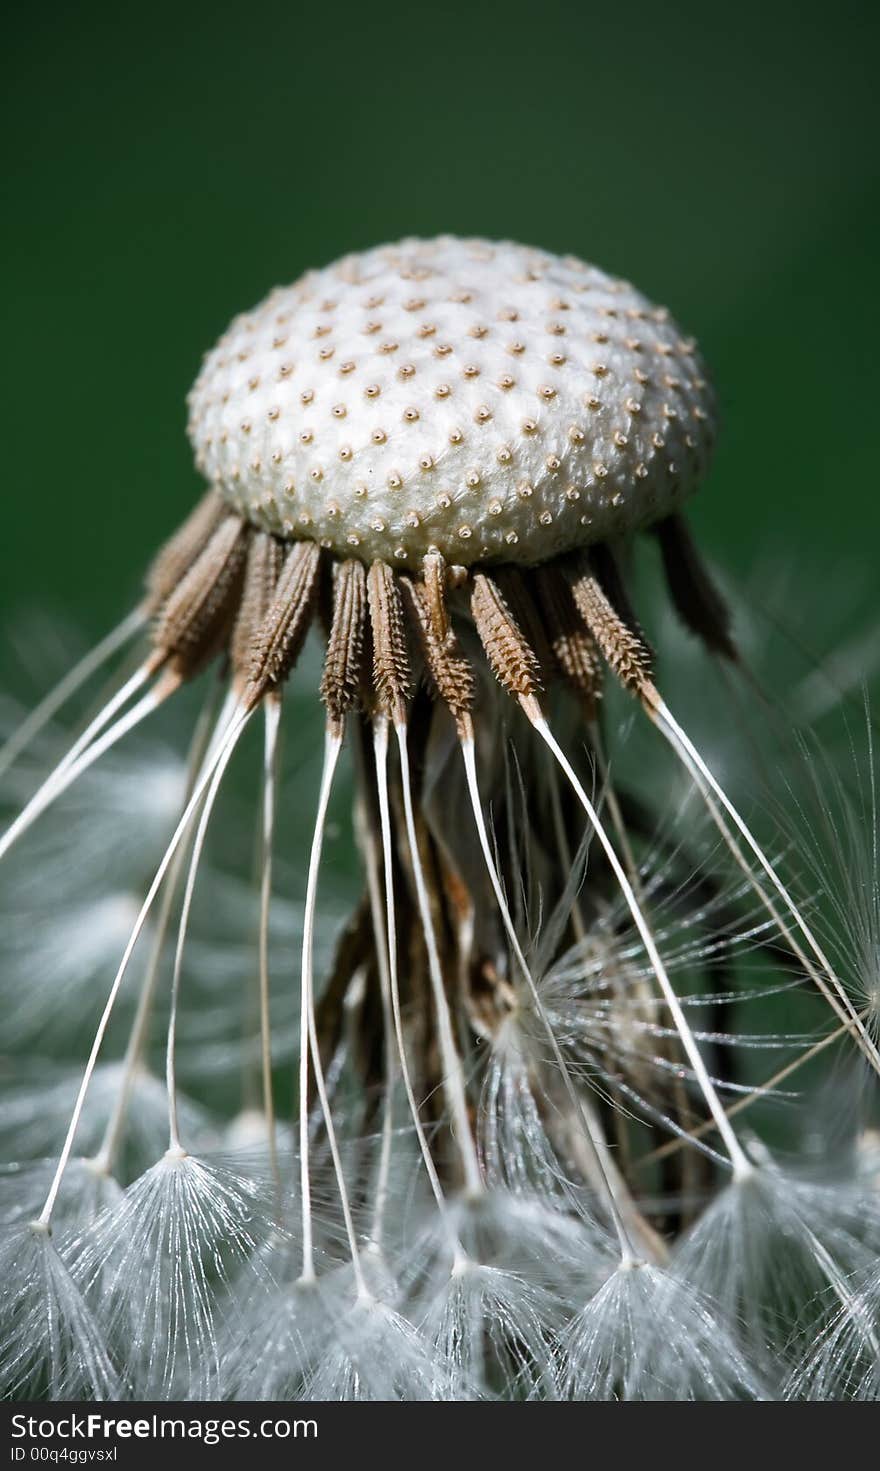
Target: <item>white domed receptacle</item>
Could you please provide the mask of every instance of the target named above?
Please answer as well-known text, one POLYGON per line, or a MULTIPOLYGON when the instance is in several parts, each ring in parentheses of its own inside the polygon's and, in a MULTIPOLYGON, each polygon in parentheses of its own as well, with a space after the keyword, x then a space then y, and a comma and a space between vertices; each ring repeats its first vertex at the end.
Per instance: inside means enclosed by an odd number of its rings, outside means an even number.
POLYGON ((430 547, 461 566, 492 560, 536 564, 576 547, 626 534, 676 511, 705 477, 713 439, 714 401, 699 354, 667 314, 629 286, 580 261, 513 244, 443 237, 433 241, 411 240, 350 256, 273 293, 257 308, 236 318, 206 359, 190 397, 190 433, 200 470, 251 523, 288 539, 311 538, 338 554, 415 568, 430 547))

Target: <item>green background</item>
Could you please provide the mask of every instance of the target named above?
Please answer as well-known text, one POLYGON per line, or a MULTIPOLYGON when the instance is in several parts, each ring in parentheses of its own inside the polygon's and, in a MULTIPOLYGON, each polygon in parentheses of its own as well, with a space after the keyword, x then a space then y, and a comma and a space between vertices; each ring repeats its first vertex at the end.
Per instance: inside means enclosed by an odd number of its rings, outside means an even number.
POLYGON ((827 597, 826 577, 872 576, 878 549, 877 258, 876 5, 591 3, 396 4, 117 4, 20 7, 6 25, 7 182, 4 478, 0 591, 5 616, 33 606, 61 611, 92 636, 126 608, 148 555, 199 494, 184 432, 184 397, 203 353, 233 314, 308 267, 386 238, 446 231, 511 237, 585 257, 636 282, 698 336, 717 380, 725 418, 717 466, 693 516, 704 544, 737 575, 746 576, 769 549, 782 547, 804 571, 798 619, 827 597))

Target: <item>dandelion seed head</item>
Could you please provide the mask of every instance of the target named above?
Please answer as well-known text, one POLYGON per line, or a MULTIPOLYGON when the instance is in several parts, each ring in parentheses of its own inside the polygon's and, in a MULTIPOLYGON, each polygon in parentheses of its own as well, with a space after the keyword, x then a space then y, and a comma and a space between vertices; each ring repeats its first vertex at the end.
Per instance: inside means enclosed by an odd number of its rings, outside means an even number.
POLYGON ((140 605, 73 667, 0 748, 0 796, 13 806, 0 860, 19 844, 2 912, 0 1001, 13 1012, 1 1137, 19 1166, 0 1177, 0 1214, 16 1267, 0 1296, 14 1344, 0 1361, 10 1393, 259 1399, 748 1399, 836 1386, 865 1398, 880 1220, 864 1078, 876 1078, 877 842, 874 768, 855 805, 831 782, 819 805, 827 832, 852 836, 832 899, 829 941, 790 849, 754 804, 759 680, 743 659, 730 617, 679 510, 706 473, 714 429, 712 395, 694 344, 632 287, 580 262, 513 245, 444 238, 377 248, 312 273, 236 320, 207 359, 190 399, 190 437, 210 487, 148 568, 140 605), (820 1128, 828 1092, 788 1081, 837 1044, 848 1049, 846 1127, 820 1128), (710 711, 707 653, 724 673, 734 719, 710 722, 701 747, 670 706, 669 663, 689 702, 710 711), (179 708, 207 670, 186 758, 142 746, 144 723, 179 708), (54 726, 65 700, 83 707, 91 681, 139 644, 141 650, 69 737, 54 726), (667 602, 660 619, 641 600, 640 545, 657 547, 667 602), (751 1106, 786 1099, 801 1162, 786 1164, 771 1109, 751 1106), (256 752, 257 784, 250 813, 230 769, 256 752), (699 655, 668 635, 666 607, 700 640, 699 655), (742 811, 726 783, 744 777, 742 811))

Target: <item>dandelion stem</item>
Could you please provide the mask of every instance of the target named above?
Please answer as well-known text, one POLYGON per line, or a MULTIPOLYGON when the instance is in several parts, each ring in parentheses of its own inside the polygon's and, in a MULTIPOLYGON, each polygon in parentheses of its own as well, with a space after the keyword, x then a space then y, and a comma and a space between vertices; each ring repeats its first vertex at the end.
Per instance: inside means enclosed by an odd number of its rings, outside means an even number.
POLYGON ((279 735, 282 705, 280 691, 268 694, 264 700, 264 741, 262 823, 260 841, 260 908, 258 945, 261 1057, 263 1106, 266 1122, 270 1166, 278 1199, 282 1193, 277 1144, 277 1133, 273 1089, 270 1002, 269 941, 275 802, 278 771, 279 735))
POLYGON ((644 708, 691 774, 715 823, 731 852, 797 957, 804 965, 809 976, 841 1021, 847 1021, 855 1040, 875 1071, 880 1073, 880 1053, 868 1034, 840 979, 775 869, 743 819, 683 729, 675 719, 662 699, 653 689, 644 699, 644 708), (756 878, 712 798, 717 798, 749 847, 822 967, 821 973, 810 961, 756 878))
POLYGON ((397 952, 397 934, 393 876, 392 842, 387 770, 388 754, 388 718, 380 714, 374 720, 373 735, 384 871, 389 978, 394 1026, 401 1074, 414 1127, 431 1188, 443 1218, 447 1220, 446 1200, 421 1120, 408 1063, 401 1009, 397 952))
POLYGON ((382 1006, 385 1082, 381 1144, 376 1180, 376 1191, 370 1236, 371 1242, 377 1249, 381 1248, 385 1213, 388 1197, 393 1138, 394 1091, 397 1071, 397 1054, 395 1041, 388 940, 381 890, 380 852, 365 806, 365 777, 361 747, 357 742, 357 767, 361 790, 355 809, 355 827, 365 866, 382 1006))
POLYGON ((454 1134, 458 1142, 468 1193, 481 1196, 484 1189, 468 1115, 464 1077, 460 1057, 455 1043, 449 1005, 446 995, 430 904, 419 850, 414 818, 407 741, 406 723, 395 722, 400 759, 406 829, 428 962, 438 1028, 438 1041, 444 1073, 444 1087, 451 1114, 454 1134))
MULTIPOLYGON (((558 769, 551 753, 547 752, 547 769, 550 792, 550 803, 555 837, 563 872, 569 875, 572 871, 572 857, 565 826, 559 787, 558 769)), ((571 923, 576 942, 582 945, 588 936, 582 913, 579 894, 575 892, 571 907, 571 923)))
MULTIPOLYGON (((93 1167, 100 1173, 109 1174, 113 1169, 130 1101, 133 1081, 145 1044, 153 1008, 161 958, 180 877, 187 850, 186 844, 180 844, 164 886, 152 945, 122 1065, 122 1080, 100 1146, 92 1160, 93 1167)), ((214 702, 213 693, 201 713, 193 738, 189 758, 184 808, 192 792, 194 783, 208 752, 212 725, 215 731, 226 723, 222 716, 219 723, 212 720, 214 702)))
MULTIPOLYGON (((0 749, 0 777, 4 774, 68 699, 78 691, 97 670, 132 639, 147 623, 147 614, 143 607, 134 610, 79 660, 31 711, 0 749)), ((112 715, 112 709, 110 715, 100 712, 108 720, 112 715)))
POLYGON ((181 684, 180 676, 170 671, 128 712, 107 730, 103 730, 112 715, 149 677, 149 668, 143 665, 107 704, 22 810, 0 840, 0 860, 4 857, 15 842, 28 830, 35 820, 108 750, 161 705, 181 684))
POLYGON ((235 748, 233 743, 221 747, 202 805, 192 846, 178 929, 174 960, 166 1051, 166 1075, 169 1121, 169 1149, 176 1152, 182 1149, 179 1130, 176 1072, 176 1043, 183 956, 196 879, 211 815, 226 768, 235 748))
POLYGON ((619 844, 625 868, 633 883, 637 892, 640 886, 638 866, 630 843, 616 791, 611 781, 610 766, 604 747, 601 729, 598 721, 593 720, 589 726, 590 738, 602 783, 602 794, 611 816, 613 828, 619 844))
POLYGON ((618 1236, 623 1261, 630 1264, 643 1258, 644 1252, 637 1249, 632 1238, 631 1230, 646 1244, 650 1243, 653 1256, 656 1244, 619 1175, 611 1163, 606 1143, 596 1119, 588 1114, 584 1101, 575 1088, 571 1076, 530 968, 520 944, 492 854, 480 799, 473 733, 461 737, 460 742, 475 825, 485 864, 510 944, 529 991, 534 1007, 548 1038, 552 1052, 575 1114, 579 1119, 610 1218, 618 1236))
MULTIPOLYGON (((343 740, 342 734, 329 728, 325 737, 324 761, 308 871, 302 945, 301 1004, 301 1058, 307 1047, 311 1052, 315 1081, 323 1113, 340 1199, 358 1296, 364 1298, 371 1297, 364 1278, 353 1217, 327 1091, 317 1032, 313 984, 314 928, 318 880, 325 827, 332 784, 343 740)), ((306 1239, 306 1214, 304 1205, 303 1281, 313 1280, 314 1272, 311 1214, 309 1204, 308 1235, 306 1239)), ((300 1098, 301 1118, 307 1119, 307 1071, 301 1064, 300 1098), (305 1108, 303 1112, 303 1077, 305 1077, 305 1108)), ((308 1153, 305 1154, 304 1203, 307 1197, 308 1153)))
POLYGON ((753 1172, 753 1168, 736 1138, 709 1075, 678 998, 669 978, 654 939, 630 882, 597 813, 572 767, 555 739, 536 701, 524 698, 521 703, 533 726, 552 751, 572 786, 594 829, 635 923, 698 1083, 723 1141, 733 1169, 735 1179, 747 1179, 753 1172))
POLYGON ((58 1164, 38 1222, 45 1229, 49 1225, 60 1185, 69 1160, 88 1089, 117 997, 136 945, 166 873, 183 838, 188 830, 218 761, 234 748, 253 711, 245 710, 236 718, 223 743, 200 776, 155 874, 128 941, 99 1022, 80 1086, 58 1164))

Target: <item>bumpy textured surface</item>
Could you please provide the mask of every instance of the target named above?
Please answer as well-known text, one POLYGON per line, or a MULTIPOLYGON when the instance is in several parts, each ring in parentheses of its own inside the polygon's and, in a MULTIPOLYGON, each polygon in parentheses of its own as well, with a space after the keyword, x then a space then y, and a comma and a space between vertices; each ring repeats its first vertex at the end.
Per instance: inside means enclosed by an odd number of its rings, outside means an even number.
POLYGON ((274 292, 256 309, 237 318, 207 357, 190 396, 190 433, 200 469, 252 523, 289 538, 313 538, 338 553, 413 567, 433 545, 455 564, 497 559, 534 564, 576 546, 625 534, 668 514, 696 489, 706 471, 713 433, 713 399, 695 346, 668 317, 627 284, 581 262, 513 244, 445 237, 432 241, 412 240, 353 255, 274 292))

